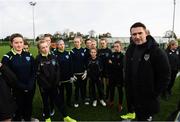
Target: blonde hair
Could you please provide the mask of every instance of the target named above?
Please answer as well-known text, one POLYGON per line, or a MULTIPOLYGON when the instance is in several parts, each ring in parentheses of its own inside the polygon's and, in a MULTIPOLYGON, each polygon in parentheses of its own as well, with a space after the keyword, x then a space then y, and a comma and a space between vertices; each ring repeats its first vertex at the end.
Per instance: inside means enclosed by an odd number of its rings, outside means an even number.
POLYGON ((46 40, 42 39, 40 39, 37 44, 37 48, 40 49, 40 45, 43 43, 48 43, 46 40))
POLYGON ((93 50, 95 50, 97 52, 98 51, 97 48, 92 48, 91 47, 90 52, 93 50))
POLYGON ((77 36, 73 38, 75 39, 73 40, 78 39, 80 39, 80 42, 83 42, 83 38, 81 36, 77 36))
POLYGON ((170 49, 172 47, 170 46, 176 45, 174 44, 178 45, 178 42, 174 40, 172 40, 168 43, 167 48, 170 49))

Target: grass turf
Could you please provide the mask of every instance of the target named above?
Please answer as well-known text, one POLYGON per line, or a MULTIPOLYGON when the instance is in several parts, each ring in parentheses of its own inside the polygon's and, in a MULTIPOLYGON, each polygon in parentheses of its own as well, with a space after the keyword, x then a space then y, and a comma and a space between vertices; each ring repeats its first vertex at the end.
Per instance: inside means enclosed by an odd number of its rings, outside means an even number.
MULTIPOLYGON (((117 93, 116 91, 115 100, 116 101, 114 107, 111 109, 110 109, 106 107, 102 107, 99 103, 98 106, 95 108, 94 109, 91 105, 87 106, 83 105, 83 104, 78 108, 67 108, 68 115, 75 119, 79 121, 117 121, 121 120, 119 116, 126 113, 126 105, 125 96, 124 98, 123 107, 123 111, 120 113, 118 113, 117 108, 117 93)), ((161 121, 165 121, 170 114, 176 109, 177 104, 180 99, 180 77, 178 78, 177 78, 173 88, 173 94, 169 99, 168 101, 161 100, 160 102, 161 104, 161 109, 159 113, 155 115, 154 120, 161 121)), ((42 120, 42 103, 41 96, 37 86, 36 90, 36 93, 34 97, 33 106, 33 117, 37 118, 41 120, 42 120)), ((1 45, 0 48, 0 59, 2 59, 2 56, 7 53, 10 49, 10 47, 5 45, 1 45)), ((30 51, 35 57, 37 53, 37 50, 35 46, 33 46, 30 49, 30 51)), ((59 120, 59 112, 56 111, 55 116, 51 119, 54 120, 59 120)))

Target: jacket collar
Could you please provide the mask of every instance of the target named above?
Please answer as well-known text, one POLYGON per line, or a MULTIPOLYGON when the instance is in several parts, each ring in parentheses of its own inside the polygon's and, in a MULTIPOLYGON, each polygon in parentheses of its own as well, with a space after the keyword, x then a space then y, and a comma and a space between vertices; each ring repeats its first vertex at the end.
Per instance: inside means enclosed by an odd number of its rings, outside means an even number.
MULTIPOLYGON (((13 55, 17 55, 18 54, 17 51, 12 48, 11 51, 13 54, 13 55)), ((22 51, 21 54, 23 51, 22 49, 22 51)))

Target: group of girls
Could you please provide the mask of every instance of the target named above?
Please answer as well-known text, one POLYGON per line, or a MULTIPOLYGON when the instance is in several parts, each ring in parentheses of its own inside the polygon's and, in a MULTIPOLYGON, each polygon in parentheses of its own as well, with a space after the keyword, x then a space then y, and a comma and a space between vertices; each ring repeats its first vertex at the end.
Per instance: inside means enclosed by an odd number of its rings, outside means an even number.
POLYGON ((24 120, 25 121, 32 121, 32 108, 33 98, 35 93, 36 87, 36 81, 37 81, 43 102, 43 116, 45 121, 49 122, 51 121, 51 117, 54 113, 54 104, 60 112, 62 119, 66 122, 77 122, 68 116, 66 111, 65 102, 70 107, 79 107, 81 103, 88 105, 90 104, 96 108, 98 100, 102 106, 113 107, 114 103, 114 99, 115 87, 119 88, 118 89, 119 97, 118 106, 118 110, 121 111, 122 109, 123 89, 122 91, 123 83, 123 56, 122 49, 120 41, 116 41, 113 45, 113 52, 108 48, 108 44, 106 39, 100 39, 100 49, 97 50, 96 41, 92 39, 85 40, 86 48, 82 48, 82 37, 78 36, 74 38, 74 48, 69 52, 65 50, 65 45, 63 40, 58 40, 55 47, 51 47, 51 43, 52 39, 51 35, 45 33, 44 37, 39 40, 37 44, 38 54, 35 59, 29 51, 25 49, 25 44, 23 36, 19 32, 11 35, 10 39, 10 43, 11 49, 8 53, 3 56, 0 66, 1 72, 0 76, 2 81, 3 85, 7 85, 3 88, 7 92, 2 92, 0 106, 0 120, 9 121, 13 120, 18 121, 24 120), (73 89, 72 85, 74 85, 74 101, 71 100, 73 89), (64 95, 64 89, 66 89, 66 101, 64 95), (96 94, 96 86, 98 91, 98 97, 96 94))

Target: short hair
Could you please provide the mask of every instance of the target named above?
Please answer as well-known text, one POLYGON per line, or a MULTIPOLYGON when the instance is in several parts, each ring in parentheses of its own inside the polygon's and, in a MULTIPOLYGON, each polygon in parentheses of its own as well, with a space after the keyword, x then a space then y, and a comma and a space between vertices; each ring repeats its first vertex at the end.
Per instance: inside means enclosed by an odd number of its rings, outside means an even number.
POLYGON ((108 42, 107 38, 101 38, 100 41, 105 41, 107 43, 108 42))
POLYGON ((146 27, 143 23, 139 22, 137 22, 133 24, 130 28, 130 33, 132 28, 141 27, 145 29, 146 31, 146 27))
POLYGON ((91 39, 89 38, 85 40, 85 44, 88 42, 86 41, 91 41, 91 39))
POLYGON ((9 39, 12 44, 14 38, 19 37, 21 37, 23 40, 24 42, 23 36, 19 33, 15 33, 11 35, 9 39))

